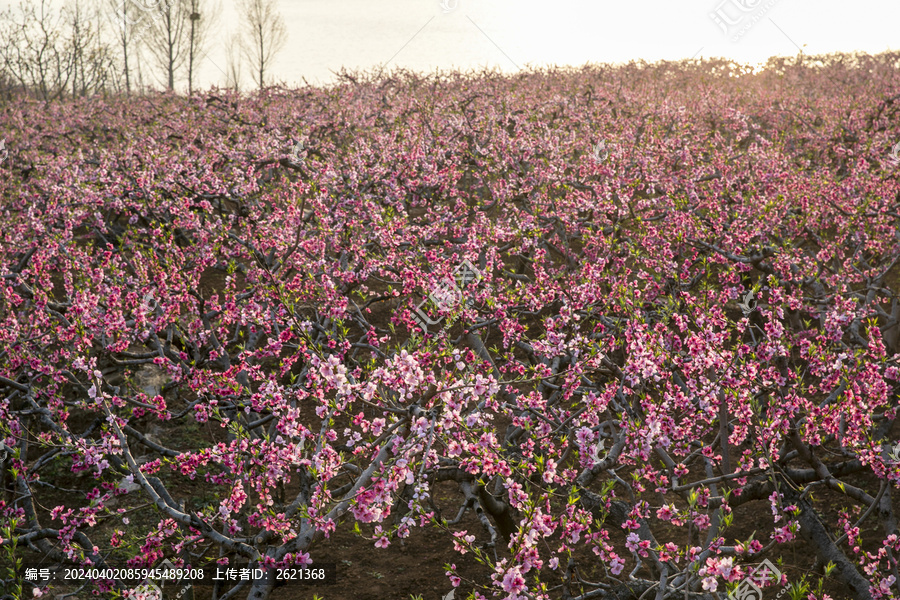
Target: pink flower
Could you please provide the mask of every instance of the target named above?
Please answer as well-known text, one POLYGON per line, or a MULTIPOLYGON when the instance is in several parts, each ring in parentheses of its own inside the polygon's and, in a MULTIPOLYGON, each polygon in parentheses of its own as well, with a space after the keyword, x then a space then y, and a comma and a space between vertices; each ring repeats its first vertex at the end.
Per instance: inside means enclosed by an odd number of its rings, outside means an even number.
POLYGON ((467 551, 467 545, 471 545, 475 540, 475 535, 467 535, 467 530, 462 531, 456 532, 452 535, 457 539, 453 540, 455 550, 464 555, 467 551), (465 545, 460 541, 466 541, 465 545))
POLYGON ((702 579, 702 588, 708 591, 715 592, 718 586, 718 583, 715 577, 709 576, 711 577, 706 577, 702 579))
POLYGON ((671 560, 678 562, 677 551, 677 546, 671 542, 667 542, 661 549, 659 555, 659 560, 663 562, 671 560))
POLYGON ((515 567, 507 571, 502 580, 502 588, 503 590, 512 594, 517 594, 525 589, 525 580, 519 571, 518 567, 515 567))
POLYGON ((456 564, 450 564, 450 570, 448 570, 444 573, 450 578, 451 583, 454 587, 458 587, 461 583, 461 578, 455 575, 456 564))
POLYGON ((674 505, 668 504, 658 509, 656 514, 658 518, 664 521, 668 521, 672 518, 675 513, 674 505))
POLYGON ((554 479, 556 473, 557 463, 552 459, 548 459, 546 462, 546 469, 542 477, 543 481, 547 483, 552 483, 554 479))
MULTIPOLYGON (((785 526, 775 529, 772 536, 778 543, 785 543, 794 539, 795 537, 794 533, 790 530, 791 526, 790 524, 785 525, 785 526)), ((800 525, 795 525, 798 527, 800 525)))
POLYGON ((610 570, 612 574, 618 576, 622 572, 624 568, 625 562, 622 558, 616 556, 610 560, 610 570))

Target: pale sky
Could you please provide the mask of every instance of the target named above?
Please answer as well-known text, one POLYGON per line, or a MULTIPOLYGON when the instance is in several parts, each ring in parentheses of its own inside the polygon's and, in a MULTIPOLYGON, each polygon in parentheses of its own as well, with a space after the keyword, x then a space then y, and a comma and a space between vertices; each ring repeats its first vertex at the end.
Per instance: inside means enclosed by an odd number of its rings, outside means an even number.
MULTIPOLYGON (((806 54, 859 50, 875 53, 900 47, 900 0, 711 0, 641 0, 626 2, 571 0, 442 0, 410 0, 280 0, 279 5, 288 27, 288 41, 273 70, 276 78, 291 84, 304 78, 311 83, 332 81, 331 69, 388 65, 430 72, 437 68, 494 66, 510 73, 531 63, 581 65, 587 62, 626 62, 633 59, 657 60, 720 56, 754 64, 776 55, 795 56, 801 47, 806 54), (731 25, 730 39, 710 15, 715 14, 731 25)), ((223 80, 224 53, 213 47, 202 72, 205 83, 223 80)), ((222 33, 238 24, 231 0, 223 0, 222 33)), ((248 71, 243 86, 251 87, 248 71)))
MULTIPOLYGON (((621 2, 573 0, 442 0, 412 0, 280 0, 279 5, 288 27, 288 41, 273 70, 276 78, 291 84, 304 78, 311 83, 332 81, 330 70, 348 67, 400 66, 430 73, 437 68, 492 66, 511 72, 530 64, 567 64, 579 66, 587 62, 626 62, 633 59, 654 60, 720 56, 754 64, 774 55, 795 56, 801 47, 806 54, 859 50, 875 53, 900 47, 900 0, 679 0, 641 0, 621 2), (710 15, 717 12, 722 20, 732 23, 731 38, 745 30, 736 42, 728 37, 710 15)), ((213 47, 202 72, 205 83, 224 80, 224 52, 213 47)), ((232 0, 223 1, 222 33, 238 24, 232 0)), ((245 89, 252 86, 247 70, 244 83, 245 89)))
MULTIPOLYGON (((723 57, 754 64, 773 56, 796 56, 801 47, 806 54, 858 50, 875 53, 900 47, 900 0, 636 0, 620 2, 575 0, 367 0, 277 0, 288 29, 288 41, 272 68, 273 79, 290 84, 302 82, 323 83, 333 81, 332 71, 347 68, 403 67, 425 72, 456 67, 466 69, 485 65, 513 72, 528 65, 563 64, 578 66, 591 62, 723 57), (718 14, 720 21, 732 23, 726 34, 710 15, 718 14)), ((220 11, 205 10, 202 17, 218 13, 218 27, 199 69, 200 87, 225 83, 224 40, 239 24, 234 0, 199 0, 220 4, 220 11)), ((243 68, 243 90, 253 88, 248 66, 243 68)), ((148 5, 160 0, 119 0, 148 5)), ((12 5, 19 0, 0 0, 0 7, 12 5)), ((50 0, 57 5, 66 0, 50 0)))

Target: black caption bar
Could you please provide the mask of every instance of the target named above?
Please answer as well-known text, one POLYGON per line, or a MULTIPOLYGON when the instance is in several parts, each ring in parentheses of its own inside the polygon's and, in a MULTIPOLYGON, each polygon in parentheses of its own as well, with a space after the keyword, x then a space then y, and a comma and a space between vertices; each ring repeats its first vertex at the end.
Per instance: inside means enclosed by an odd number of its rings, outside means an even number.
POLYGON ((152 586, 191 585, 236 584, 243 582, 270 581, 279 587, 284 584, 329 585, 337 583, 337 567, 335 563, 317 563, 303 567, 272 568, 243 566, 218 566, 199 568, 169 566, 145 567, 114 566, 88 567, 27 564, 17 570, 17 576, 39 587, 54 582, 84 583, 99 580, 112 580, 152 586))

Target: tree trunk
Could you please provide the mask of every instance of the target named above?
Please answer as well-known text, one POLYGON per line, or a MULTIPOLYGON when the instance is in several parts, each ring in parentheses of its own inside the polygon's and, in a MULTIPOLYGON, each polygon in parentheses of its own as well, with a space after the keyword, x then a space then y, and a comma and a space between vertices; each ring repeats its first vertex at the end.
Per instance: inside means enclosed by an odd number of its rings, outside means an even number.
MULTIPOLYGON (((130 76, 128 60, 128 43, 127 32, 123 34, 123 50, 124 72, 125 77, 126 89, 127 94, 131 94, 130 76)), ((127 27, 127 22, 123 25, 127 27)))
POLYGON ((782 486, 785 500, 797 505, 800 510, 798 521, 800 525, 799 533, 815 551, 821 564, 834 563, 836 567, 836 577, 847 586, 847 596, 859 600, 872 600, 872 596, 869 590, 869 583, 857 570, 854 565, 832 541, 825 526, 821 522, 810 503, 803 499, 788 486, 782 486))
POLYGON ((188 82, 188 90, 189 96, 192 95, 193 87, 194 65, 195 41, 195 16, 197 12, 196 7, 196 0, 192 0, 191 5, 191 12, 190 16, 191 24, 189 46, 188 82))

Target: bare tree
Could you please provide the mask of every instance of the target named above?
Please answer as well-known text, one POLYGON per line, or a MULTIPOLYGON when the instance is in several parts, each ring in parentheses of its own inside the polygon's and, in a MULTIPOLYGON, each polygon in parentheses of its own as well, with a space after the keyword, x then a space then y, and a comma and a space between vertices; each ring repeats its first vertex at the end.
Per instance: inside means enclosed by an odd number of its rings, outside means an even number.
POLYGON ((149 86, 144 74, 146 67, 144 61, 140 60, 140 54, 138 54, 138 59, 136 62, 136 87, 139 91, 140 94, 146 94, 149 86))
POLYGON ((70 57, 66 54, 65 43, 60 32, 64 29, 63 16, 53 9, 49 0, 21 0, 15 13, 10 9, 3 13, 0 35, 0 56, 4 69, 22 88, 36 92, 42 100, 52 100, 64 94, 72 72, 70 57))
POLYGON ((170 90, 174 89, 176 72, 184 65, 190 53, 188 46, 189 42, 190 0, 161 0, 154 9, 154 18, 147 28, 147 32, 143 39, 144 43, 156 62, 163 74, 166 88, 170 90))
POLYGON ((108 88, 114 69, 113 51, 103 38, 99 12, 94 5, 87 9, 83 0, 72 0, 63 9, 64 22, 68 30, 68 37, 65 49, 69 57, 71 72, 71 87, 73 96, 85 96, 108 88))
POLYGON ((202 29, 200 25, 200 13, 197 5, 199 0, 190 0, 190 15, 189 13, 190 25, 188 51, 188 92, 190 96, 193 91, 194 66, 196 54, 199 52, 199 39, 202 29))
POLYGON ((71 0, 60 10, 56 10, 49 0, 21 0, 16 11, 9 10, 0 15, 0 61, 5 77, 16 82, 19 86, 45 100, 52 100, 64 95, 69 89, 73 95, 84 96, 109 89, 116 84, 113 50, 104 39, 99 11, 87 5, 85 0, 71 0))
POLYGON ((238 0, 238 6, 244 25, 246 36, 242 49, 245 57, 251 65, 251 72, 255 81, 261 89, 264 85, 266 72, 269 68, 274 57, 285 45, 287 37, 287 29, 283 18, 277 10, 276 0, 238 0))
POLYGON ((242 39, 239 31, 230 33, 226 38, 225 46, 226 58, 226 86, 239 91, 241 84, 241 66, 242 44, 242 39))
POLYGON ((139 59, 139 36, 141 21, 151 17, 146 9, 130 0, 107 0, 108 5, 111 9, 108 14, 113 25, 113 36, 121 51, 122 68, 125 84, 125 89, 129 94, 132 90, 132 70, 139 59))
POLYGON ((188 89, 190 95, 193 91, 197 70, 197 64, 206 51, 211 33, 215 26, 220 9, 219 3, 214 4, 209 0, 190 0, 190 10, 189 14, 190 26, 188 37, 188 89))

